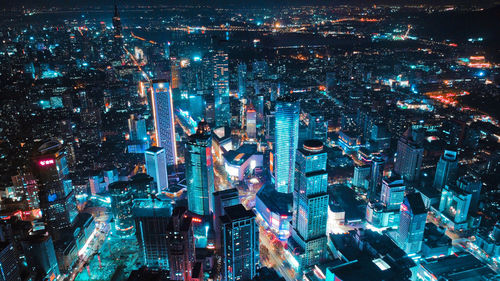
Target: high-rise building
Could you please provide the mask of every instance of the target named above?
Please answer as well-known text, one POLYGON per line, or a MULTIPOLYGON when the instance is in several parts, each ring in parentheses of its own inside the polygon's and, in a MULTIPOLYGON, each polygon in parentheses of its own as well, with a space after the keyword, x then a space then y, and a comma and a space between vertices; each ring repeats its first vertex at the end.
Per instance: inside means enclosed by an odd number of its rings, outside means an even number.
POLYGON ((382 180, 382 187, 380 200, 385 206, 387 210, 398 210, 403 202, 406 187, 405 186, 403 180, 400 176, 394 176, 389 178, 385 177, 382 180))
POLYGON ((128 118, 129 134, 129 139, 133 141, 138 141, 146 143, 149 143, 149 137, 147 133, 146 124, 146 120, 141 116, 135 115, 131 115, 129 119, 128 118))
POLYGON ((168 81, 156 80, 153 83, 153 91, 151 99, 155 126, 155 131, 156 145, 165 149, 166 155, 167 165, 176 165, 177 158, 176 149, 175 131, 172 94, 168 81))
POLYGON ((212 148, 212 141, 210 129, 206 122, 199 122, 196 133, 190 136, 186 142, 185 157, 187 194, 189 210, 200 215, 208 215, 213 212, 214 173, 213 169, 212 148))
POLYGON ((18 263, 18 256, 16 252, 12 243, 6 242, 0 242, 0 271, 1 273, 0 277, 0 281, 21 281, 18 263))
POLYGON ((369 200, 373 200, 378 197, 379 191, 380 193, 380 188, 383 175, 385 161, 384 160, 380 155, 375 155, 372 159, 371 165, 370 176, 368 195, 369 200))
POLYGON ((239 191, 235 188, 225 190, 213 192, 214 204, 214 211, 213 215, 214 219, 213 218, 216 240, 215 246, 217 250, 220 251, 222 246, 221 235, 221 228, 220 217, 225 215, 225 207, 228 207, 240 204, 239 195, 239 191))
POLYGON ((250 139, 256 139, 257 135, 256 130, 256 121, 257 116, 256 115, 256 111, 252 104, 250 104, 247 109, 246 116, 246 125, 247 137, 250 139))
POLYGON ((32 171, 37 180, 38 185, 40 206, 44 219, 47 224, 49 231, 56 241, 58 240, 64 232, 71 229, 74 220, 78 213, 76 206, 75 196, 71 180, 68 175, 69 171, 65 152, 62 146, 59 142, 54 140, 45 143, 40 146, 32 158, 32 171))
POLYGON ((228 55, 222 51, 217 51, 214 56, 214 75, 213 79, 214 87, 215 111, 215 121, 216 127, 218 127, 230 125, 231 115, 230 109, 229 86, 229 76, 228 59, 228 55))
POLYGON ((195 241, 192 223, 192 217, 188 215, 186 207, 176 207, 173 211, 172 215, 168 223, 166 239, 167 241, 167 248, 170 271, 170 276, 171 280, 185 280, 189 281, 191 280, 193 265, 195 261, 195 241))
POLYGON ((437 189, 440 190, 447 184, 454 181, 457 175, 458 166, 457 151, 445 150, 438 163, 436 169, 433 186, 437 189))
POLYGON ((365 183, 369 178, 371 169, 371 165, 356 165, 354 168, 354 173, 352 181, 352 185, 356 187, 368 187, 365 183))
POLYGON ((239 64, 238 65, 238 95, 240 99, 246 96, 246 82, 247 70, 247 66, 245 63, 241 63, 239 64))
POLYGON ((309 113, 308 116, 307 139, 316 139, 321 141, 324 143, 328 142, 327 141, 328 124, 327 120, 326 122, 323 115, 316 112, 312 113, 309 113))
POLYGON ((292 230, 292 244, 297 245, 300 253, 300 268, 304 269, 320 262, 325 257, 325 249, 327 241, 326 233, 329 196, 327 192, 328 181, 327 164, 327 153, 324 151, 322 142, 317 140, 305 140, 302 148, 299 148, 297 152, 293 209, 292 230))
POLYGON ((439 210, 443 216, 456 225, 458 225, 466 222, 467 220, 472 198, 472 194, 463 190, 459 189, 455 184, 451 184, 444 186, 441 192, 441 197, 439 206, 439 210))
POLYGON ((427 212, 421 196, 419 193, 411 193, 406 196, 401 206, 400 210, 399 241, 401 247, 406 253, 410 254, 420 252, 424 235, 427 212))
POLYGON ((464 176, 460 177, 457 181, 457 185, 460 190, 462 190, 467 193, 471 194, 471 199, 470 203, 469 212, 472 213, 477 212, 479 207, 479 203, 482 186, 482 184, 481 180, 473 176, 467 175, 469 176, 464 176))
POLYGON ((423 158, 423 154, 424 150, 420 143, 417 136, 413 134, 411 126, 399 140, 397 148, 397 155, 395 159, 394 171, 403 177, 406 181, 412 181, 417 180, 420 174, 420 170, 423 158))
POLYGON ((123 38, 121 20, 118 10, 117 5, 114 5, 114 15, 112 19, 113 27, 114 31, 113 46, 113 54, 119 58, 123 52, 122 47, 123 49, 123 38))
POLYGON ((296 150, 298 145, 299 127, 299 118, 300 106, 298 102, 293 101, 289 101, 285 99, 278 99, 276 104, 275 125, 275 151, 274 158, 275 162, 273 165, 275 169, 275 184, 277 192, 292 193, 294 189, 294 177, 296 150))
POLYGON ((118 181, 109 185, 108 189, 111 196, 111 207, 114 218, 114 227, 118 235, 123 237, 133 235, 135 231, 135 227, 134 220, 132 215, 133 199, 133 190, 132 190, 129 182, 123 181, 118 181))
POLYGON ((168 202, 155 199, 135 199, 132 211, 137 228, 136 235, 144 262, 144 264, 150 268, 164 269, 168 269, 168 264, 167 241, 166 237, 168 233, 167 228, 169 219, 172 213, 172 205, 168 202))
POLYGON ((163 189, 168 189, 168 182, 166 152, 164 148, 160 147, 153 146, 146 150, 145 155, 145 163, 147 174, 151 176, 154 180, 157 186, 156 191, 157 193, 161 193, 163 189))
POLYGON ((225 215, 221 217, 222 243, 223 247, 222 254, 224 264, 222 271, 223 280, 227 281, 246 280, 252 280, 256 274, 256 269, 259 262, 259 236, 258 227, 255 221, 255 214, 251 211, 246 209, 240 204, 225 208, 225 215))
POLYGON ((39 229, 35 229, 30 231, 28 236, 25 240, 21 241, 22 248, 27 260, 28 267, 30 274, 34 277, 33 280, 56 280, 60 274, 58 263, 52 239, 49 233, 42 227, 39 229))

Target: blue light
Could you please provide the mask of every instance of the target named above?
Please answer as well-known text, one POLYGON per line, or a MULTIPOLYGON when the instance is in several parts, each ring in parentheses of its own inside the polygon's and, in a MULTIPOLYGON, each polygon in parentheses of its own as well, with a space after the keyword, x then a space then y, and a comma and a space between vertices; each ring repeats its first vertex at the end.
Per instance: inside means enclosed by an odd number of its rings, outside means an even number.
POLYGON ((484 71, 480 71, 475 75, 479 77, 484 77, 486 73, 484 71))
POLYGON ((193 57, 193 61, 201 61, 201 57, 197 55, 193 57))

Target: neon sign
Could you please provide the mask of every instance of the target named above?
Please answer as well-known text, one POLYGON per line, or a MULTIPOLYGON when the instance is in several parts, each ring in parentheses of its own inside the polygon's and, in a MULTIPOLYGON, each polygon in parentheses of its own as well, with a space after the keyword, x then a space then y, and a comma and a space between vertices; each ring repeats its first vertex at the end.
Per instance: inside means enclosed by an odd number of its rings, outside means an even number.
POLYGON ((41 160, 39 161, 39 165, 42 166, 51 165, 55 163, 54 160, 55 159, 48 159, 46 160, 41 160))

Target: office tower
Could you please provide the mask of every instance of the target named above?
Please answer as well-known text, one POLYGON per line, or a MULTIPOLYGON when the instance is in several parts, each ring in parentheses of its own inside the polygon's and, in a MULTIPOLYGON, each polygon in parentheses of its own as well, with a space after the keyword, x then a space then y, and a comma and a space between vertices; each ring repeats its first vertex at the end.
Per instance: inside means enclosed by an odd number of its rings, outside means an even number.
POLYGON ((438 163, 436 169, 433 186, 437 189, 440 190, 447 184, 454 181, 456 178, 458 167, 457 151, 445 150, 438 163))
POLYGON ((461 176, 457 181, 457 185, 459 189, 471 195, 471 198, 469 210, 470 213, 474 213, 478 211, 479 205, 480 196, 482 187, 482 181, 472 176, 461 176))
POLYGON ((246 125, 247 137, 250 139, 256 139, 257 135, 256 132, 256 111, 252 104, 250 104, 247 109, 246 116, 246 125))
POLYGON ((214 74, 213 78, 214 88, 215 110, 215 121, 216 127, 225 126, 230 125, 231 116, 230 109, 229 86, 229 78, 228 59, 228 55, 222 51, 218 51, 214 56, 214 74))
POLYGON ((379 197, 376 195, 378 195, 380 191, 380 187, 383 175, 385 161, 384 160, 380 155, 375 155, 372 159, 371 165, 370 178, 368 194, 368 199, 373 200, 379 197))
POLYGON ((439 206, 439 210, 444 217, 456 224, 465 223, 467 220, 472 198, 472 194, 464 191, 460 189, 453 184, 443 186, 441 193, 441 197, 439 206))
POLYGON ((131 177, 130 180, 130 185, 134 192, 134 199, 143 199, 150 198, 152 193, 156 193, 157 191, 157 186, 154 180, 154 178, 144 173, 137 173, 137 174, 131 177))
POLYGON ((169 40, 166 44, 165 42, 164 49, 164 57, 166 60, 170 60, 170 49, 171 43, 169 40))
POLYGON ((424 233, 427 214, 421 195, 418 193, 407 194, 401 206, 400 211, 399 240, 401 247, 406 253, 410 254, 419 252, 421 249, 424 233))
POLYGON ((123 181, 119 181, 113 183, 109 185, 108 189, 111 196, 111 207, 114 218, 114 227, 118 235, 123 237, 126 236, 133 235, 135 231, 135 227, 133 218, 132 214, 133 200, 133 191, 130 187, 129 182, 123 181))
POLYGON ((22 189, 27 202, 30 209, 35 209, 39 208, 39 199, 38 188, 35 177, 30 173, 21 173, 11 177, 13 185, 18 189, 22 189))
POLYGON ((387 210, 398 210, 403 202, 404 198, 405 190, 405 186, 403 180, 400 176, 394 176, 389 178, 385 177, 382 180, 382 187, 380 200, 385 206, 387 210))
POLYGON ((195 241, 192 223, 192 217, 188 215, 186 207, 176 207, 173 211, 167 227, 167 233, 166 237, 167 241, 167 249, 171 280, 185 280, 190 281, 192 273, 193 265, 195 261, 195 241))
POLYGON ((303 255, 300 262, 302 270, 303 269, 318 263, 324 258, 327 240, 326 235, 329 196, 327 192, 328 181, 327 164, 327 153, 323 149, 323 142, 316 140, 305 140, 303 147, 298 149, 297 154, 295 177, 295 184, 293 208, 292 231, 293 244, 298 245, 303 255))
POLYGON ((208 215, 213 212, 214 173, 213 168, 213 162, 211 150, 212 148, 212 141, 210 129, 206 122, 199 122, 196 133, 188 137, 186 144, 185 155, 186 179, 188 206, 190 211, 200 215, 208 215))
MULTIPOLYGON (((180 66, 180 62, 178 58, 173 57, 170 59, 171 79, 171 88, 172 90, 181 88, 181 83, 180 66)), ((173 99, 177 102, 178 101, 177 97, 173 99)))
POLYGON ((34 280, 56 280, 60 274, 58 263, 52 239, 48 232, 42 227, 39 229, 34 229, 30 231, 28 237, 24 240, 20 242, 27 261, 29 271, 34 280))
POLYGON ((116 57, 119 58, 123 52, 122 47, 123 49, 123 38, 121 22, 120 15, 119 16, 117 5, 114 5, 114 15, 112 19, 113 27, 114 31, 113 46, 113 52, 116 57))
POLYGON ((323 115, 318 113, 309 113, 308 116, 307 139, 316 139, 321 141, 326 144, 327 140, 328 122, 326 121, 325 120, 323 115))
POLYGON ((149 143, 149 137, 147 133, 146 124, 146 120, 141 116, 132 114, 128 120, 129 132, 129 139, 132 141, 138 141, 146 143, 149 143))
POLYGON ((247 70, 247 66, 245 63, 242 63, 238 64, 238 95, 240 99, 245 97, 246 95, 246 82, 247 70))
POLYGON ((176 165, 176 160, 177 156, 176 151, 176 146, 175 131, 172 94, 171 90, 169 87, 169 83, 165 81, 155 80, 153 82, 152 105, 155 128, 156 145, 165 149, 166 155, 167 165, 176 165))
POLYGON ((66 158, 66 154, 61 144, 57 141, 53 140, 45 143, 40 146, 32 158, 32 171, 38 183, 40 207, 45 221, 51 234, 56 241, 63 235, 65 231, 71 230, 73 222, 78 213, 72 183, 68 175, 69 172, 66 158))
POLYGON ((167 228, 169 219, 172 213, 172 205, 168 202, 155 199, 135 199, 132 211, 135 222, 137 228, 136 235, 144 262, 144 264, 150 268, 163 269, 168 269, 168 264, 167 241, 166 237, 168 233, 167 228))
POLYGON ((189 95, 189 111, 192 118, 195 122, 198 122, 204 119, 205 102, 203 98, 203 91, 198 91, 195 93, 193 93, 189 95))
POLYGON ((239 191, 235 188, 225 190, 213 192, 214 204, 214 209, 213 218, 216 240, 215 244, 217 251, 220 251, 222 246, 221 235, 221 228, 220 217, 226 214, 224 208, 227 207, 236 205, 240 204, 239 195, 239 191))
POLYGON ((417 134, 419 132, 413 132, 411 126, 399 140, 397 148, 397 155, 395 159, 394 171, 400 175, 407 181, 412 181, 417 180, 420 174, 420 170, 422 162, 424 149, 420 144, 419 137, 417 134))
POLYGON ((274 165, 275 169, 275 185, 278 192, 292 193, 294 189, 294 175, 296 151, 298 143, 299 127, 299 115, 300 107, 299 102, 289 101, 283 98, 278 100, 276 104, 275 125, 275 155, 275 161, 274 165))
POLYGON ((145 155, 145 163, 147 174, 151 176, 154 180, 156 184, 156 192, 161 193, 163 189, 168 189, 168 179, 166 161, 167 163, 165 148, 153 146, 146 150, 145 155))
POLYGON ((222 242, 223 246, 222 253, 222 258, 224 263, 222 271, 223 280, 227 281, 240 280, 252 280, 256 273, 256 267, 259 261, 259 236, 258 227, 255 221, 255 215, 252 210, 247 210, 240 204, 234 206, 224 207, 225 215, 221 217, 222 242))
POLYGON ((369 178, 371 169, 371 165, 355 165, 354 169, 354 173, 352 181, 352 185, 356 187, 368 187, 364 184, 369 178))
POLYGON ((18 261, 18 256, 16 252, 12 243, 6 242, 0 242, 0 270, 1 274, 0 277, 0 281, 21 281, 19 270, 18 261))

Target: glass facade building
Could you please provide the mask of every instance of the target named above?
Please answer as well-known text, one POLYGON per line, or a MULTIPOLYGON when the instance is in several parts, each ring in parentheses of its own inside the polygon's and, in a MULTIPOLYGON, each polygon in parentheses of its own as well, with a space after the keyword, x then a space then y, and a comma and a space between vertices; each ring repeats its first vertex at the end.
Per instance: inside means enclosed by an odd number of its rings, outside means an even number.
POLYGON ((157 147, 153 146, 146 150, 145 155, 145 163, 147 174, 151 176, 156 184, 156 189, 158 193, 161 193, 163 189, 168 189, 168 180, 166 158, 166 153, 165 149, 161 147, 157 147))
POLYGON ((177 156, 176 151, 176 145, 173 106, 172 93, 168 81, 156 80, 153 83, 153 91, 151 99, 152 104, 151 106, 153 113, 155 128, 156 145, 165 149, 166 155, 167 165, 175 165, 177 156))
POLYGON ((229 86, 229 76, 228 55, 222 51, 218 51, 214 56, 214 75, 213 79, 214 87, 215 109, 215 121, 216 127, 225 126, 230 125, 231 115, 230 109, 229 86))

